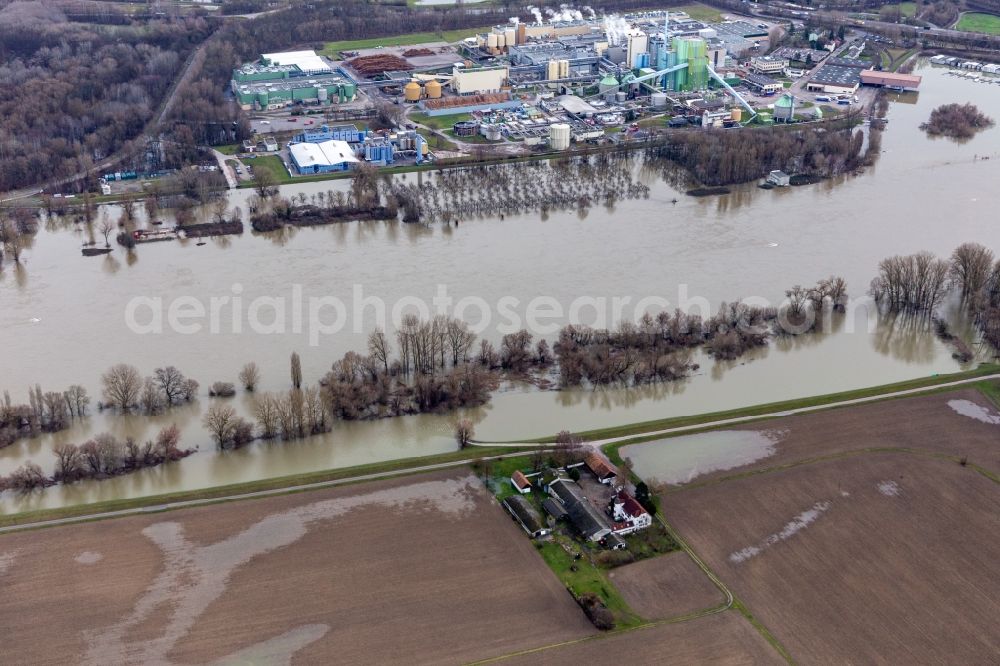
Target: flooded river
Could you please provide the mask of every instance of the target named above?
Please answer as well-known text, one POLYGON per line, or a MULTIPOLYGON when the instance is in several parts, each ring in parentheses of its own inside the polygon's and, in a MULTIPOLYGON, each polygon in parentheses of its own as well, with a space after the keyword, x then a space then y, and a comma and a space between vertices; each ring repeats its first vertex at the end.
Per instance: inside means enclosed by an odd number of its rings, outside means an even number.
MULTIPOLYGON (((632 299, 625 312, 643 298, 667 299, 670 307, 699 298, 714 310, 721 301, 751 296, 778 303, 788 287, 837 273, 847 278, 852 296, 862 296, 882 257, 926 249, 945 255, 961 242, 975 239, 1000 252, 995 220, 1000 197, 1000 128, 994 127, 965 144, 928 139, 917 127, 939 103, 972 101, 988 112, 1000 108, 1000 87, 945 76, 942 70, 924 67, 922 91, 891 104, 881 160, 864 174, 806 187, 767 191, 749 185, 721 198, 691 199, 648 175, 651 197, 588 210, 462 220, 458 226, 351 223, 262 238, 251 233, 207 242, 155 243, 97 258, 81 258, 82 231, 52 227, 41 230, 20 269, 7 264, 0 272, 0 386, 24 402, 29 384, 56 391, 81 382, 97 401, 100 374, 115 362, 133 363, 145 374, 171 363, 206 386, 217 380, 234 381, 241 365, 255 360, 263 371, 262 390, 282 390, 289 385, 288 356, 300 353, 306 382, 319 380, 333 360, 349 350, 364 351, 365 334, 377 322, 371 300, 353 317, 363 297, 399 307, 415 298, 429 304, 444 288, 452 299, 478 298, 493 306, 506 297, 509 311, 524 321, 528 302, 542 295, 566 309, 583 295, 598 307, 580 307, 580 319, 593 324, 615 297, 632 299), (296 330, 289 305, 283 332, 234 331, 225 310, 218 331, 135 333, 126 323, 126 311, 136 298, 161 298, 163 303, 240 296, 247 305, 260 296, 292 302, 325 297, 342 301, 350 323, 340 332, 311 339, 308 325, 296 330)), ((474 415, 479 439, 510 440, 722 409, 959 370, 948 350, 925 331, 875 322, 874 313, 859 309, 826 334, 776 342, 756 355, 728 365, 700 357, 701 370, 685 382, 631 390, 503 391, 474 415)), ((200 452, 176 464, 115 480, 58 488, 28 497, 3 497, 0 509, 11 511, 179 490, 453 450, 449 416, 428 415, 375 422, 337 424, 331 433, 301 442, 258 444, 234 453, 216 453, 200 423, 200 411, 212 402, 204 394, 199 402, 151 419, 97 414, 70 431, 26 441, 0 451, 0 473, 7 473, 29 459, 51 470, 53 445, 108 430, 121 435, 148 436, 164 423, 178 423, 186 446, 198 446, 200 452)), ((287 195, 347 188, 338 181, 284 187, 287 195)), ((237 191, 231 201, 245 209, 249 191, 237 191)), ((240 394, 231 404, 246 412, 251 398, 240 394)), ((483 335, 496 339, 497 310, 483 335)), ((475 308, 465 309, 470 322, 481 320, 475 308)), ((433 176, 408 174, 407 181, 433 176)))

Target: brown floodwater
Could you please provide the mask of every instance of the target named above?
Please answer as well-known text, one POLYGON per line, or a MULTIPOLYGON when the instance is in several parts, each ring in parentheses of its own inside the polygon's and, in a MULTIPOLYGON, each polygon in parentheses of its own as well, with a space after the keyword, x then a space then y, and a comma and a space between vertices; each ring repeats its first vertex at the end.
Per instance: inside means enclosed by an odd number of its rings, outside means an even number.
MULTIPOLYGON (((991 128, 965 144, 927 138, 917 127, 939 103, 972 101, 986 111, 1000 108, 1000 85, 975 83, 924 66, 922 91, 892 103, 879 164, 861 174, 806 187, 766 191, 749 184, 722 198, 687 198, 649 172, 641 176, 651 188, 650 197, 588 210, 469 218, 457 226, 350 223, 263 237, 248 233, 199 245, 192 241, 155 243, 93 259, 79 256, 86 232, 50 222, 39 233, 20 268, 6 263, 0 272, 0 387, 24 402, 28 385, 56 391, 80 382, 97 398, 100 373, 116 362, 134 363, 144 374, 171 363, 206 386, 217 380, 234 381, 242 364, 255 360, 263 371, 262 391, 288 388, 288 354, 299 351, 306 381, 315 383, 346 350, 361 350, 375 319, 365 316, 359 329, 323 336, 312 346, 308 329, 266 333, 232 331, 226 319, 217 332, 137 334, 125 323, 128 304, 137 297, 174 299, 240 296, 246 305, 258 297, 337 297, 353 311, 355 285, 390 305, 410 296, 430 303, 442 284, 453 298, 518 299, 512 309, 523 317, 529 300, 547 295, 566 308, 581 295, 595 299, 662 297, 676 307, 679 294, 704 298, 713 310, 721 301, 752 296, 778 303, 786 288, 837 273, 847 278, 852 296, 861 296, 885 255, 928 250, 945 255, 963 241, 979 241, 1000 252, 995 220, 1000 198, 1000 128, 991 128)), ((480 439, 509 440, 729 408, 958 370, 949 350, 924 329, 901 322, 879 322, 871 310, 859 309, 820 335, 784 339, 735 363, 717 363, 700 355, 696 376, 674 384, 634 389, 545 391, 511 388, 496 394, 490 405, 472 412, 480 439)), ((51 469, 53 445, 103 431, 144 438, 166 423, 178 423, 186 446, 197 446, 200 452, 176 464, 114 480, 54 488, 28 497, 0 497, 0 510, 12 511, 172 491, 454 450, 449 426, 455 416, 428 415, 362 423, 340 423, 328 434, 298 442, 257 444, 237 452, 217 453, 200 424, 200 412, 212 402, 205 394, 198 402, 153 418, 97 414, 69 431, 22 442, 0 451, 0 473, 7 473, 29 459, 51 469)), ((286 185, 286 195, 347 189, 347 182, 286 185)), ((230 403, 247 413, 253 398, 240 394, 230 403)), ((249 191, 232 192, 232 204, 245 208, 249 191)), ((433 179, 431 174, 407 174, 406 183, 433 179)), ((583 308, 581 320, 594 323, 594 309, 583 308)), ((497 312, 485 336, 497 338, 497 312)), ((475 308, 466 310, 471 322, 480 320, 475 308)))

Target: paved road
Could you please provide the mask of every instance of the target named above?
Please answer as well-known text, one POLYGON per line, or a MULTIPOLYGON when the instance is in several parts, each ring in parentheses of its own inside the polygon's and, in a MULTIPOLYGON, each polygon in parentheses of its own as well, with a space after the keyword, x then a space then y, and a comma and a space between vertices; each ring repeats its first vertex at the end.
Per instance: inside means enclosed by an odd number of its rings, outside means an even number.
MULTIPOLYGON (((472 459, 454 461, 360 475, 331 480, 236 494, 220 497, 185 500, 112 511, 100 512, 63 518, 0 527, 0 534, 15 532, 24 530, 73 524, 82 522, 176 510, 221 502, 265 497, 303 491, 322 489, 352 483, 377 480, 400 475, 427 472, 469 465, 472 459)), ((503 455, 482 457, 482 461, 502 459, 503 455)), ((526 456, 535 451, 524 451, 526 456)))
MULTIPOLYGON (((978 377, 965 379, 918 388, 897 391, 870 396, 773 412, 765 414, 736 417, 689 425, 672 427, 659 430, 585 442, 586 446, 595 449, 633 439, 637 437, 664 436, 697 430, 744 423, 763 419, 780 418, 834 408, 863 404, 893 398, 920 394, 951 387, 955 387, 989 380, 1000 379, 1000 373, 978 377)), ((543 446, 540 443, 477 442, 473 445, 494 447, 503 446, 543 446)))

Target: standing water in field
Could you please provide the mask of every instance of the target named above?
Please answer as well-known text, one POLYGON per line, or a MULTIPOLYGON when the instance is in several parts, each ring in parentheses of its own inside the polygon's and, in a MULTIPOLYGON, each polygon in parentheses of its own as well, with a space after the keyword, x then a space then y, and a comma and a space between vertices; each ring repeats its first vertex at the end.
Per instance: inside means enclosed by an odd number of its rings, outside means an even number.
POLYGON ((698 434, 652 441, 623 447, 620 451, 621 456, 632 461, 636 473, 645 480, 676 485, 687 483, 702 475, 717 471, 734 469, 771 456, 775 453, 775 446, 784 436, 784 431, 772 430, 761 431, 751 430, 718 430, 698 434))
POLYGON ((998 425, 1000 425, 1000 415, 986 407, 977 404, 968 400, 950 400, 948 403, 949 407, 957 413, 984 423, 998 425))

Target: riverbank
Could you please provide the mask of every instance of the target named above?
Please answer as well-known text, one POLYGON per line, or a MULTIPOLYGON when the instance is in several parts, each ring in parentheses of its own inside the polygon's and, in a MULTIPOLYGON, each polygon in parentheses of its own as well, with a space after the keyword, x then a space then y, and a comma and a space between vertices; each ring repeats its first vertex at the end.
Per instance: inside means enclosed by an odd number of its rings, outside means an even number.
MULTIPOLYGON (((642 441, 641 436, 652 432, 677 428, 683 428, 733 419, 742 419, 756 417, 767 418, 786 411, 818 407, 917 389, 930 388, 940 385, 986 377, 1000 373, 1000 364, 984 363, 973 370, 940 375, 848 391, 764 404, 738 409, 656 420, 573 433, 577 437, 586 442, 634 436, 628 443, 642 441)), ((556 443, 555 435, 538 438, 519 440, 510 443, 524 445, 556 443)), ((504 443, 499 441, 483 441, 484 446, 504 443)))

